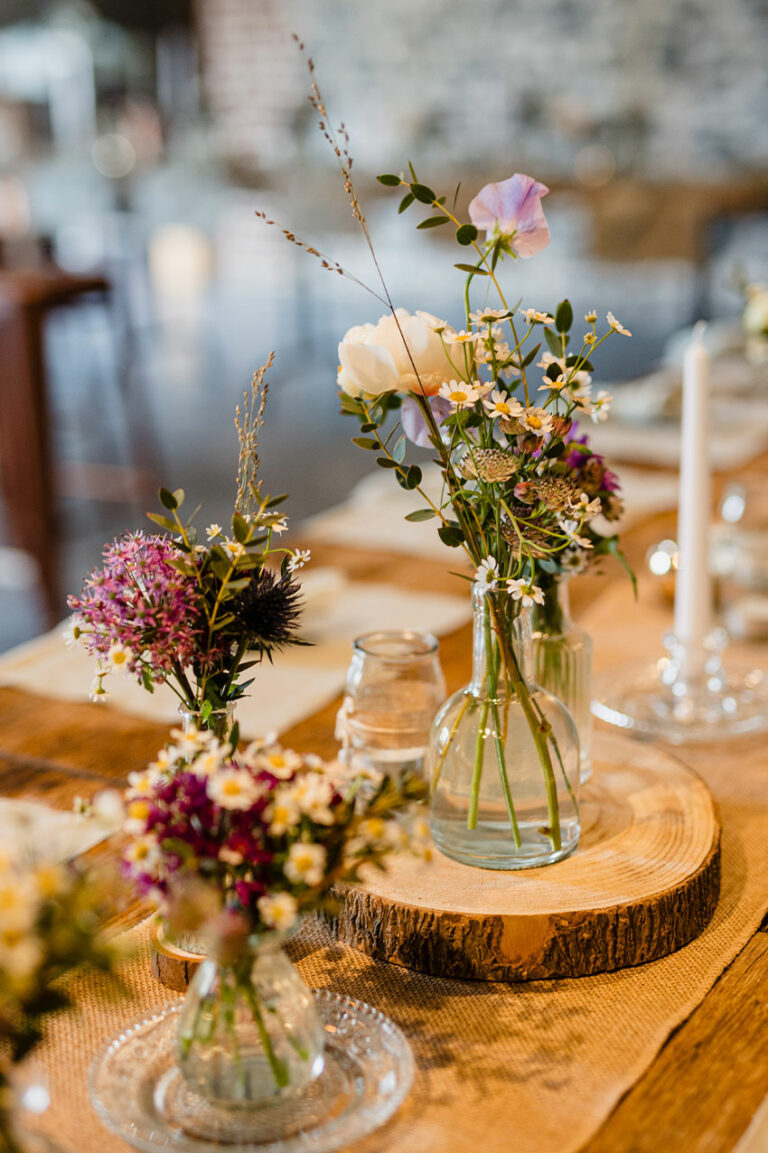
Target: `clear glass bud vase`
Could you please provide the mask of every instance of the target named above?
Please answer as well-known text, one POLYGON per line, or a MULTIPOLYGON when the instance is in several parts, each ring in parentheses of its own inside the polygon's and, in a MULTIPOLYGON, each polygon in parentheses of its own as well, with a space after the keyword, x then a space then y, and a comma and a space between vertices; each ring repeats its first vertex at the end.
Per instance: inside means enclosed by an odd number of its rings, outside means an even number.
POLYGON ((569 709, 578 730, 580 747, 580 778, 583 785, 592 775, 591 752, 592 728, 591 702, 592 690, 592 642, 588 634, 574 624, 570 614, 569 576, 565 574, 555 579, 550 586, 544 589, 544 605, 534 605, 532 611, 533 647, 533 663, 535 678, 540 685, 559 699, 569 709))
POLYGON ((190 1090, 209 1101, 223 1107, 262 1106, 297 1093, 322 1073, 324 1030, 311 993, 283 951, 278 934, 262 938, 232 965, 208 958, 201 963, 188 990, 179 1018, 176 1043, 179 1067, 190 1090))
POLYGON ((550 864, 564 857, 577 846, 580 830, 578 803, 579 773, 579 747, 576 726, 564 705, 532 680, 530 610, 524 609, 505 592, 474 591, 473 675, 471 683, 446 701, 433 723, 430 744, 430 765, 432 780, 431 829, 436 846, 448 856, 468 865, 507 870, 550 864))
POLYGON ((200 710, 189 710, 183 705, 179 705, 178 710, 182 723, 182 728, 185 733, 209 731, 215 735, 221 742, 225 742, 230 736, 235 725, 235 702, 229 702, 224 707, 208 711, 200 710))

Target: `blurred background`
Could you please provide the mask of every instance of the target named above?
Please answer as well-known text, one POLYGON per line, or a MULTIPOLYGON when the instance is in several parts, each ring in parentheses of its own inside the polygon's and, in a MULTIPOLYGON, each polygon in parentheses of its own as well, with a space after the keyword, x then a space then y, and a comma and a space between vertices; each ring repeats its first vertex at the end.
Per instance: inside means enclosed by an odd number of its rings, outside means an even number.
POLYGON ((354 430, 337 414, 336 343, 350 325, 378 319, 382 307, 352 282, 331 273, 254 216, 258 209, 374 284, 374 273, 326 143, 313 120, 307 71, 290 33, 305 39, 333 122, 348 127, 359 193, 392 295, 404 308, 423 308, 460 324, 462 276, 451 269, 456 251, 440 230, 418 233, 374 175, 415 164, 421 180, 448 192, 462 179, 462 206, 485 183, 521 170, 547 183, 551 245, 541 256, 506 269, 511 297, 546 310, 568 295, 577 311, 612 309, 635 336, 606 343, 598 383, 627 398, 627 412, 636 423, 654 397, 630 382, 655 380, 675 358, 676 335, 700 317, 737 328, 744 301, 739 279, 768 280, 768 16, 758 0, 478 0, 472 5, 453 0, 0 0, 0 650, 35 634, 65 612, 64 592, 76 591, 109 536, 142 525, 158 484, 186 487, 191 502, 204 501, 204 524, 230 516, 237 451, 232 414, 253 370, 277 350, 261 458, 268 491, 290 491, 293 523, 344 499, 371 461, 347 442, 354 430))

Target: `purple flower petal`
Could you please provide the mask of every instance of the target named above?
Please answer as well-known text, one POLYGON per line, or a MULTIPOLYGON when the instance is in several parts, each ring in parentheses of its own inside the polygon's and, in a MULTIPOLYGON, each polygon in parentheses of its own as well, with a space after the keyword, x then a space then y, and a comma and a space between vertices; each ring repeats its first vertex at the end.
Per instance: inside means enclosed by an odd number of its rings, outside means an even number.
MULTIPOLYGON (((406 437, 413 443, 420 447, 427 448, 432 447, 428 427, 420 405, 416 400, 410 397, 405 397, 402 402, 401 415, 401 424, 406 437)), ((429 398, 429 405, 438 424, 442 422, 452 411, 451 402, 442 397, 435 396, 429 398)))
POLYGON ((549 192, 548 187, 527 175, 517 173, 503 182, 487 184, 469 204, 470 219, 477 229, 490 234, 496 227, 503 236, 512 236, 511 248, 520 257, 530 257, 543 249, 549 243, 549 229, 541 204, 541 198, 549 192))

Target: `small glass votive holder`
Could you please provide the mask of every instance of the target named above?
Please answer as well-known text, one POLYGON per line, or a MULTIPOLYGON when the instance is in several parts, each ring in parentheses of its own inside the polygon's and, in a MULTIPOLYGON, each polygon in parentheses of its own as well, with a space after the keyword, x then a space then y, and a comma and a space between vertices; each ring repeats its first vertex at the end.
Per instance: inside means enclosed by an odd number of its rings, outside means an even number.
POLYGON ((341 758, 353 769, 394 775, 404 768, 425 777, 425 761, 432 721, 446 697, 446 688, 438 654, 438 640, 434 635, 410 631, 377 631, 358 637, 353 643, 353 654, 347 675, 344 701, 337 719, 337 737, 342 745, 341 758))

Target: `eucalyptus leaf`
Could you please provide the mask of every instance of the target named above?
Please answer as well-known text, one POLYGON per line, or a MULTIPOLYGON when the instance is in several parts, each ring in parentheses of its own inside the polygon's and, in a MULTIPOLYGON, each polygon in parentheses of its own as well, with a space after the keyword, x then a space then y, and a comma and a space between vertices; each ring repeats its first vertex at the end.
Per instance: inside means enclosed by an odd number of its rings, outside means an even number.
POLYGON ((436 194, 432 189, 425 185, 415 183, 410 186, 411 193, 417 201, 427 204, 433 204, 436 200, 436 194))
POLYGON ((437 514, 431 509, 420 509, 410 513, 405 516, 405 520, 412 522, 422 522, 434 518, 437 514))
POLYGON ((393 187, 398 186, 402 183, 400 177, 394 174, 382 174, 377 176, 377 181, 383 185, 393 187))
POLYGON ((476 239, 478 235, 478 230, 473 224, 463 224, 456 230, 456 238, 459 244, 463 246, 467 246, 473 243, 476 239))
POLYGON ((448 217, 444 216, 433 216, 424 220, 418 224, 417 228, 422 230, 437 227, 450 222, 448 217))

